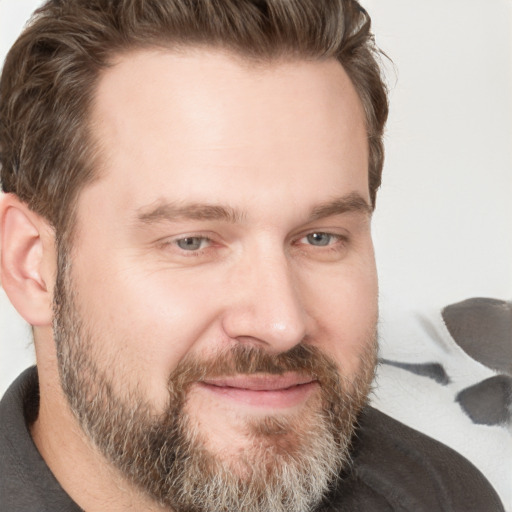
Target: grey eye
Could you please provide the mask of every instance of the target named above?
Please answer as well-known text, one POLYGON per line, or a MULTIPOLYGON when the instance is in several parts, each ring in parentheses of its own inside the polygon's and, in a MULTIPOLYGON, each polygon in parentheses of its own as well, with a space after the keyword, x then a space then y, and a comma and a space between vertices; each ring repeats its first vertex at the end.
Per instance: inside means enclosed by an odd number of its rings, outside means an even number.
POLYGON ((333 236, 333 235, 327 233, 323 233, 319 232, 320 233, 312 233, 306 236, 306 239, 309 244, 315 246, 326 246, 330 244, 332 240, 333 236))
POLYGON ((181 249, 187 251, 196 251, 204 247, 208 240, 203 237, 186 237, 176 241, 177 246, 181 249))

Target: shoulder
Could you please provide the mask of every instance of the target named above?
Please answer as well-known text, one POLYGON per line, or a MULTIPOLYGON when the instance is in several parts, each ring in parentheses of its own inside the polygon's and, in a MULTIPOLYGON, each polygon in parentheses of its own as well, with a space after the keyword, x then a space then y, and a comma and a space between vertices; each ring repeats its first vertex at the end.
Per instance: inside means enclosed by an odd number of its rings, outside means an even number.
POLYGON ((329 511, 341 510, 353 512, 359 511, 366 512, 409 511, 415 512, 503 512, 502 503, 493 488, 477 468, 461 455, 439 442, 395 420, 374 408, 368 407, 361 414, 358 428, 353 445, 353 464, 349 473, 341 480, 324 510, 329 511))
POLYGON ((63 490, 40 455, 31 437, 29 425, 37 417, 39 400, 38 376, 36 368, 30 368, 20 375, 7 391, 0 402, 0 511, 5 512, 59 511, 80 512, 79 508, 63 490))

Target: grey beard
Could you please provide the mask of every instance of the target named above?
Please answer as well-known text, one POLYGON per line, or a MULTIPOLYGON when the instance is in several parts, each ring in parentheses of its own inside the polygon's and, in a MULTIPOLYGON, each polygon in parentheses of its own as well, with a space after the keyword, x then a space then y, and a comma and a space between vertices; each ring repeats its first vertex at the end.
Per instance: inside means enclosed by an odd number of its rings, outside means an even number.
POLYGON ((67 272, 61 272, 56 285, 54 330, 62 388, 82 429, 110 463, 129 481, 157 502, 177 512, 308 512, 318 505, 343 468, 349 464, 349 446, 359 411, 365 404, 375 364, 375 341, 371 339, 361 361, 361 372, 354 382, 345 382, 334 363, 316 348, 303 343, 284 354, 270 355, 259 349, 238 346, 210 361, 191 361, 185 358, 169 378, 169 403, 165 413, 156 417, 150 405, 133 386, 121 396, 115 391, 114 376, 108 374, 109 364, 100 365, 100 358, 94 358, 93 336, 86 328, 73 299, 71 280, 63 277, 67 272), (247 434, 252 442, 245 452, 225 460, 208 450, 204 435, 185 411, 188 387, 192 383, 206 376, 261 372, 282 373, 288 370, 310 372, 321 384, 321 395, 306 405, 299 417, 284 418, 277 416, 247 423, 247 434))
MULTIPOLYGON (((249 452, 235 463, 228 464, 215 460, 210 460, 206 472, 203 463, 205 458, 195 456, 184 466, 185 470, 180 476, 182 483, 176 502, 176 510, 204 512, 233 511, 262 512, 308 512, 321 501, 329 486, 337 477, 339 469, 348 462, 346 457, 347 449, 339 446, 331 432, 327 429, 324 416, 313 412, 308 428, 300 427, 302 432, 294 432, 296 425, 287 427, 287 436, 297 437, 298 447, 288 453, 283 453, 266 439, 260 440, 255 438, 249 452)), ((201 446, 201 441, 196 438, 191 443, 196 446, 201 446)))

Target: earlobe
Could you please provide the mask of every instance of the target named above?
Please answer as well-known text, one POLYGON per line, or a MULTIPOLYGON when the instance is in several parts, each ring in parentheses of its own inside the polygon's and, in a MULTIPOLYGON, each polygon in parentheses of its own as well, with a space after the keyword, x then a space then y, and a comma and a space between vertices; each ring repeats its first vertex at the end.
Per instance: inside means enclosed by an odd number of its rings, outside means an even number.
POLYGON ((53 232, 46 221, 31 210, 13 194, 8 194, 1 198, 0 207, 0 273, 2 286, 13 305, 24 319, 33 326, 42 326, 51 325, 52 319, 52 297, 54 273, 49 269, 53 268, 50 260, 55 259, 53 245, 50 239, 53 232))

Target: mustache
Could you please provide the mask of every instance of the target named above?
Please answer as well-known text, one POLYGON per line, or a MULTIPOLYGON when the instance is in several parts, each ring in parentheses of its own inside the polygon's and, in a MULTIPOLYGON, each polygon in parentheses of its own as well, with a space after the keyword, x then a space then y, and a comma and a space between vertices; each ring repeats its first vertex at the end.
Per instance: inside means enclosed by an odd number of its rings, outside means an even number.
POLYGON ((220 351, 210 358, 204 359, 188 356, 181 361, 169 377, 169 387, 175 394, 184 391, 192 384, 211 378, 244 374, 248 375, 262 373, 281 375, 287 372, 294 372, 312 377, 322 385, 332 385, 339 380, 339 371, 335 362, 318 348, 301 342, 286 352, 274 354, 268 352, 262 348, 240 344, 231 347, 220 351))

